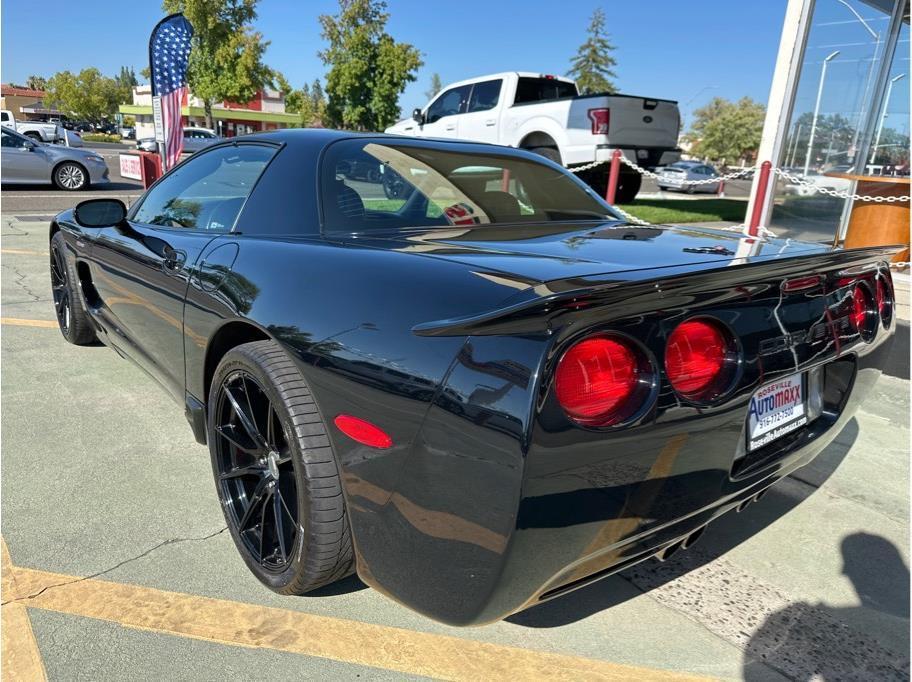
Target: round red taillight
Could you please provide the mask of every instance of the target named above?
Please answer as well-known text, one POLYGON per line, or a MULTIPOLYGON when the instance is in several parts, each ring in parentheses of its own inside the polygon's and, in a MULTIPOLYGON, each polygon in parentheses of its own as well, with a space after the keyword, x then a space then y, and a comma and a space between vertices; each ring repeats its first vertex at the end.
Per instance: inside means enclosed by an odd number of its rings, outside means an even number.
POLYGON ((873 332, 872 326, 869 322, 869 314, 874 313, 874 304, 870 293, 867 287, 863 283, 859 283, 854 286, 852 297, 852 308, 851 317, 854 328, 862 337, 867 338, 871 336, 873 332))
POLYGON ((665 357, 665 367, 668 378, 673 388, 684 397, 695 399, 710 399, 726 373, 726 363, 731 347, 728 335, 719 324, 705 320, 690 320, 680 324, 671 334, 667 343, 665 357))
POLYGON ((585 425, 609 425, 625 418, 630 415, 630 401, 636 395, 642 372, 642 363, 640 355, 629 342, 618 337, 606 335, 591 337, 578 342, 567 350, 558 363, 555 376, 555 391, 558 402, 571 419, 585 425))

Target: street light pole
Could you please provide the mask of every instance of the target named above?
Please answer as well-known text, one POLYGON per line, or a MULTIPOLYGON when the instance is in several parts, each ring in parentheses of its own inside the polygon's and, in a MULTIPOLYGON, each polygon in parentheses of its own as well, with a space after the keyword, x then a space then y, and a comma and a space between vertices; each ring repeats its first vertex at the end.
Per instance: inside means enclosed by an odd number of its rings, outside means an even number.
POLYGON ((804 167, 804 176, 808 176, 810 162, 821 100, 828 65, 830 61, 841 53, 838 49, 827 56, 823 61, 814 111, 804 167))
POLYGON ((791 152, 789 156, 788 164, 789 168, 794 166, 795 158, 802 128, 804 124, 796 123, 797 129, 795 133, 795 138, 791 148, 791 152))
POLYGON ((886 92, 883 105, 883 110, 877 129, 869 163, 873 164, 876 154, 884 123, 888 113, 888 108, 894 83, 904 78, 906 74, 903 73, 896 76, 889 81, 886 92))
POLYGON ((847 8, 874 40, 874 52, 869 62, 863 95, 859 109, 859 113, 855 128, 855 132, 851 148, 853 150, 857 149, 858 142, 865 113, 865 105, 868 101, 868 96, 871 80, 880 42, 880 34, 874 31, 865 19, 845 0, 836 0, 841 4, 847 8))

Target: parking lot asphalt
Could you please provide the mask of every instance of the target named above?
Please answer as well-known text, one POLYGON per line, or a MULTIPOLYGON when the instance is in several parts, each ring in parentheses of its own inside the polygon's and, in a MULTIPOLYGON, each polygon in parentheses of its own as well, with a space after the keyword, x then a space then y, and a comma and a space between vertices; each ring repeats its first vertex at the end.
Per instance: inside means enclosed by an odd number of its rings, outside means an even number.
POLYGON ((180 410, 143 372, 103 346, 79 348, 65 344, 54 323, 47 269, 47 217, 53 210, 33 201, 18 209, 4 190, 0 235, 0 361, 2 365, 2 471, 0 490, 4 547, 3 677, 66 679, 207 679, 241 678, 398 679, 421 678, 472 679, 669 679, 688 676, 752 680, 872 678, 909 679, 909 449, 908 325, 905 349, 894 352, 892 376, 884 376, 856 418, 812 464, 779 483, 763 500, 714 522, 697 546, 667 562, 649 561, 566 596, 483 628, 457 629, 434 623, 392 602, 352 577, 304 598, 280 597, 263 588, 246 570, 227 534, 216 497, 206 448, 195 443, 180 410))

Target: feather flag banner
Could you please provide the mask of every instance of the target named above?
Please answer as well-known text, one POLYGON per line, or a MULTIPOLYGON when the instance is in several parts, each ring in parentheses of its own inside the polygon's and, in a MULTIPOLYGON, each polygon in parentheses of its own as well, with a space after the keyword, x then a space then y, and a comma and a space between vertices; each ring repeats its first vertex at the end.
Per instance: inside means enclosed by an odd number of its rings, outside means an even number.
POLYGON ((193 27, 181 13, 170 15, 158 23, 153 30, 149 43, 149 54, 156 138, 163 149, 163 170, 167 171, 179 162, 183 147, 183 131, 181 107, 188 93, 187 74, 193 27))

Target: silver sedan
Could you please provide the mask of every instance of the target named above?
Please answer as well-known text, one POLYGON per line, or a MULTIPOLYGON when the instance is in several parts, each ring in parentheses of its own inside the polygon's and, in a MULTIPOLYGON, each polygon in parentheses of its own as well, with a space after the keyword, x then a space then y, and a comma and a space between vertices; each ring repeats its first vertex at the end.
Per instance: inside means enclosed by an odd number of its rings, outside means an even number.
POLYGON ((684 191, 688 193, 701 192, 718 193, 720 182, 706 182, 702 184, 690 184, 694 181, 706 181, 719 176, 712 166, 699 162, 689 161, 680 161, 656 170, 658 177, 656 181, 660 190, 673 190, 684 191))
MULTIPOLYGON (((185 127, 183 130, 183 154, 192 154, 200 150, 221 140, 221 138, 212 130, 204 128, 185 127)), ((143 151, 154 152, 158 152, 158 144, 154 138, 144 138, 137 140, 137 147, 143 151)))
POLYGON ((94 151, 40 143, 7 128, 3 128, 1 133, 2 151, 0 155, 0 179, 3 183, 24 184, 48 184, 52 183, 62 190, 74 191, 83 189, 91 185, 108 183, 109 170, 103 158, 94 151))

